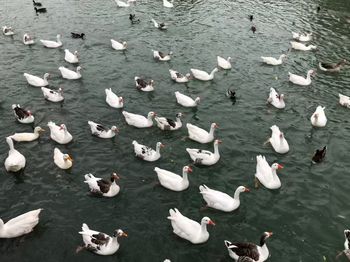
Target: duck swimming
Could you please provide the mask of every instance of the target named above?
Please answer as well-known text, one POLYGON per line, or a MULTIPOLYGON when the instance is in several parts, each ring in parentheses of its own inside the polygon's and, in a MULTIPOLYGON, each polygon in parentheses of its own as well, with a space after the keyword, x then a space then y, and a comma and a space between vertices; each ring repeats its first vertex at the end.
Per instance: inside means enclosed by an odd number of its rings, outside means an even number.
POLYGON ((18 122, 25 124, 33 123, 34 121, 34 117, 31 112, 31 111, 21 108, 19 104, 13 104, 12 107, 13 110, 16 118, 18 122))
POLYGON ((317 149, 314 154, 312 158, 312 162, 315 163, 319 163, 323 161, 326 155, 327 147, 328 146, 324 146, 322 149, 317 149))
POLYGON ((269 257, 269 251, 266 245, 266 240, 274 234, 271 232, 264 232, 260 239, 260 245, 258 245, 251 243, 247 243, 231 242, 226 240, 224 241, 225 245, 228 250, 229 256, 238 262, 261 262, 266 261, 269 257))
POLYGON ((329 72, 339 72, 341 70, 343 66, 347 64, 347 60, 346 59, 342 59, 342 60, 335 64, 329 63, 327 63, 319 62, 319 67, 322 71, 329 72))

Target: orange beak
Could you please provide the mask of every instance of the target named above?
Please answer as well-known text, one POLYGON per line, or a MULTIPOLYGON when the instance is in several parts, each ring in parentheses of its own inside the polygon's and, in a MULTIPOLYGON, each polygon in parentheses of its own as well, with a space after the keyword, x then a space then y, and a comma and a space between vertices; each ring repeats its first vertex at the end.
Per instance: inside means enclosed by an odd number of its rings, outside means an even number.
POLYGON ((245 187, 244 193, 245 192, 250 192, 250 189, 245 187))
POLYGON ((128 234, 124 232, 123 231, 122 236, 127 237, 128 237, 128 234))
POLYGON ((211 219, 208 224, 211 225, 215 226, 216 225, 211 219))
POLYGON ((279 164, 278 165, 278 169, 283 169, 285 167, 279 164))

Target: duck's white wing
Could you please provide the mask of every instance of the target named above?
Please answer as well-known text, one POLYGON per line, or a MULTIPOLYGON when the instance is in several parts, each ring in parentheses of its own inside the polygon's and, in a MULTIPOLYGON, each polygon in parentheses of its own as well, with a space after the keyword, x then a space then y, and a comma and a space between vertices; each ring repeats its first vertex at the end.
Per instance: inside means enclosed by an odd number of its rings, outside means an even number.
POLYGON ((220 203, 233 200, 233 198, 227 194, 220 191, 214 190, 204 185, 205 186, 200 186, 200 192, 203 196, 203 197, 207 202, 216 203, 220 203))
POLYGON ((33 210, 25 213, 14 218, 10 220, 5 224, 6 230, 13 230, 20 231, 28 233, 32 230, 32 228, 38 224, 39 220, 39 215, 42 209, 36 209, 38 210, 33 210))

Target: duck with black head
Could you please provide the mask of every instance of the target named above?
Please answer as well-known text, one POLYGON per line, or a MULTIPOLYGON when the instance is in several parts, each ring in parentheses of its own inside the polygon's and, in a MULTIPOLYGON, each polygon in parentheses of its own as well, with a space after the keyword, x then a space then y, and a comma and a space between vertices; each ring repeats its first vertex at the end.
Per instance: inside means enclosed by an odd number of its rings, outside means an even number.
POLYGON ((71 32, 71 37, 74 38, 79 38, 84 39, 85 35, 84 33, 79 33, 71 32))
POLYGON ((253 243, 245 242, 247 243, 231 242, 226 240, 224 241, 225 245, 228 249, 229 255, 232 258, 236 261, 254 262, 257 261, 262 262, 267 260, 269 256, 269 251, 266 245, 266 240, 274 234, 271 232, 264 232, 260 239, 260 246, 253 243))
POLYGON ((41 6, 43 5, 39 2, 34 1, 36 0, 31 0, 33 1, 33 5, 36 6, 41 6))
POLYGON ((312 158, 312 162, 315 163, 319 163, 323 161, 326 155, 327 147, 328 146, 324 146, 322 149, 317 149, 314 154, 312 158))
POLYGON ((47 11, 47 9, 45 8, 40 8, 34 7, 36 14, 39 13, 46 13, 47 11))

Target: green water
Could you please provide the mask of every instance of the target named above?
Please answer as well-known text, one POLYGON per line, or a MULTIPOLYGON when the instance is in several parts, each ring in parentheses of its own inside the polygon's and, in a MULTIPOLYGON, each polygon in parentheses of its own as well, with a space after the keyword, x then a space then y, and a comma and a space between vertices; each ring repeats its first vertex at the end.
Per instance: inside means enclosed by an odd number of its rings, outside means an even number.
POLYGON ((310 0, 296 1, 176 1, 173 9, 164 8, 161 1, 139 1, 136 6, 127 9, 117 8, 115 1, 70 0, 42 1, 48 12, 36 17, 31 0, 3 0, 0 6, 2 25, 11 25, 17 32, 13 37, 0 36, 0 138, 0 160, 4 161, 9 150, 4 138, 15 132, 29 132, 33 127, 16 122, 11 109, 12 103, 18 103, 34 112, 35 124, 45 128, 48 121, 66 124, 73 137, 73 142, 67 145, 58 145, 50 139, 48 131, 36 142, 14 144, 16 148, 27 158, 27 164, 23 173, 16 175, 7 173, 2 164, 0 171, 0 217, 6 220, 29 210, 43 208, 39 224, 31 234, 21 239, 0 241, 0 261, 163 261, 166 257, 176 262, 195 261, 230 261, 223 240, 258 242, 262 231, 273 231, 275 235, 267 242, 271 256, 269 261, 324 261, 335 261, 336 254, 343 249, 343 230, 348 227, 349 211, 348 206, 350 131, 349 110, 338 105, 338 92, 350 96, 350 67, 335 75, 318 72, 310 87, 299 87, 288 82, 288 72, 304 75, 320 61, 335 62, 350 55, 349 23, 345 21, 350 15, 350 1, 344 0, 319 2, 310 0), (216 165, 209 167, 194 167, 188 190, 178 193, 169 191, 159 186, 154 170, 155 166, 179 173, 184 165, 190 163, 185 147, 213 150, 211 145, 201 145, 184 138, 188 134, 185 128, 172 132, 163 132, 156 127, 140 130, 126 125, 120 110, 110 108, 105 102, 104 88, 111 88, 125 99, 125 111, 144 114, 152 110, 163 116, 174 117, 177 112, 185 112, 184 123, 192 123, 207 129, 212 121, 221 125, 216 136, 224 141, 220 147, 221 159, 216 165), (83 221, 92 228, 111 234, 115 228, 121 228, 130 235, 121 241, 120 249, 114 256, 102 257, 85 251, 75 255, 75 248, 83 242, 78 232, 83 221), (194 245, 175 236, 167 218, 169 208, 177 207, 183 214, 198 221, 204 216, 209 216, 217 225, 209 228, 210 240, 203 245, 194 245), (204 204, 197 186, 204 184, 232 195, 239 185, 250 187, 252 192, 241 195, 241 208, 229 214, 213 210, 199 210, 204 204), (210 71, 216 66, 216 55, 233 57, 233 69, 227 72, 219 71, 212 82, 191 81, 188 85, 176 84, 169 78, 169 67, 186 74, 192 67, 210 71), (259 154, 264 154, 269 162, 277 161, 286 167, 279 174, 283 185, 280 190, 254 189, 255 157, 259 154), (320 48, 314 52, 292 51, 283 66, 272 67, 261 64, 260 56, 278 56, 289 48, 292 31, 314 31, 314 43, 320 48), (90 197, 83 176, 88 172, 104 178, 114 171, 120 174, 121 194, 111 199, 90 197), (28 86, 23 76, 24 72, 39 75, 51 73, 50 87, 64 86, 65 102, 61 105, 45 101, 39 88, 28 86), (58 70, 60 65, 72 67, 64 61, 64 48, 80 51, 80 64, 83 68, 81 80, 71 81, 62 79, 58 70), (158 140, 165 144, 161 159, 152 164, 135 158, 131 143, 134 139, 153 148, 158 140), (285 155, 277 155, 271 147, 262 145, 270 134, 269 127, 276 123, 286 135, 291 151, 285 155), (100 139, 91 136, 87 120, 91 120, 110 126, 116 124, 121 133, 114 139, 100 139), (57 146, 75 158, 73 169, 67 171, 59 170, 53 162, 53 149, 57 146), (265 104, 270 86, 286 95, 286 108, 280 111, 265 104), (182 108, 175 100, 174 91, 180 91, 193 97, 200 96, 202 101, 197 110, 182 108), (317 105, 326 106, 327 127, 318 129, 312 128, 309 119, 317 105), (133 79, 138 74, 155 80, 155 92, 143 94, 135 88, 133 79), (55 39, 57 32, 62 34, 63 48, 54 50, 45 49, 38 39, 55 39), (327 159, 319 165, 311 165, 313 150, 328 145, 327 159), (154 62, 151 49, 174 52, 172 59, 169 63, 154 62), (113 50, 110 45, 111 38, 128 42, 128 50, 124 53, 113 50), (22 45, 21 39, 24 32, 33 34, 37 43, 30 47, 22 45), (169 23, 169 31, 160 31, 153 27, 150 18, 169 23), (224 96, 227 88, 235 88, 238 99, 235 104, 224 96), (70 38, 70 31, 85 32, 86 40, 70 38), (141 24, 131 25, 128 16, 133 11, 141 20, 141 24), (256 35, 250 31, 249 13, 255 16, 256 35), (318 4, 323 8, 316 14, 318 4))

